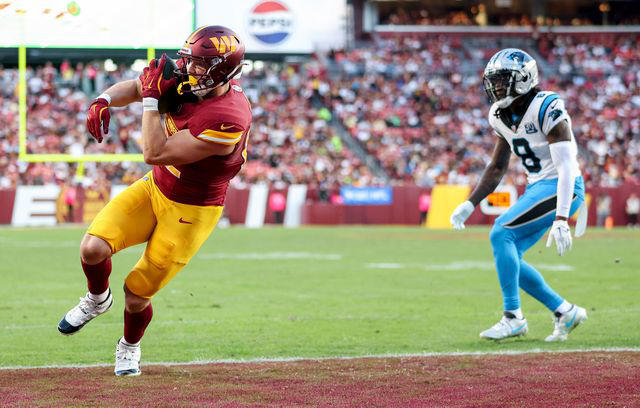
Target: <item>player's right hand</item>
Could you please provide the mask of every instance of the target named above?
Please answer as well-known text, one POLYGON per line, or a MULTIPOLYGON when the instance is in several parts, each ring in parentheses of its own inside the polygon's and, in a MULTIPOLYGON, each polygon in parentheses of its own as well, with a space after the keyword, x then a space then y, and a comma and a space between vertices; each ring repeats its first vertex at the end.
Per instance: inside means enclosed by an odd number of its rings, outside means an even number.
POLYGON ((450 222, 456 230, 464 229, 465 227, 464 223, 473 212, 475 207, 471 202, 467 200, 456 207, 452 214, 450 218, 450 222))
POLYGON ((160 59, 152 59, 149 64, 149 66, 145 68, 139 78, 142 84, 142 98, 148 98, 159 99, 161 95, 165 93, 176 86, 177 79, 173 77, 168 79, 164 79, 163 71, 167 61, 167 56, 163 53, 160 59))
POLYGON ((104 134, 108 134, 108 129, 110 120, 109 103, 105 98, 98 98, 93 101, 88 110, 86 125, 88 131, 98 143, 102 142, 103 136, 100 131, 103 130, 104 134))

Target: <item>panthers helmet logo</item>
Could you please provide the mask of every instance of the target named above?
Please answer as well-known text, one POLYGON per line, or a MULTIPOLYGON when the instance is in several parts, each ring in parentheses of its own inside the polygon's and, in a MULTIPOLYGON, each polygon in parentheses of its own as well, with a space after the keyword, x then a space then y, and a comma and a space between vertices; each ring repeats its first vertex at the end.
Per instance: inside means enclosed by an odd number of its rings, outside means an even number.
POLYGON ((525 54, 519 51, 517 51, 509 54, 506 58, 510 60, 512 60, 517 63, 521 63, 524 62, 525 58, 525 54))

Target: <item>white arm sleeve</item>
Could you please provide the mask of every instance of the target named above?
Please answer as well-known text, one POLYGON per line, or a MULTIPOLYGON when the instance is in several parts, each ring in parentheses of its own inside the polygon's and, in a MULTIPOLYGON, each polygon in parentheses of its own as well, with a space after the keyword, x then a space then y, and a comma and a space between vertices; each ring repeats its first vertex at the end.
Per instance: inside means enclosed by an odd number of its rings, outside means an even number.
POLYGON ((574 185, 576 174, 574 174, 573 169, 577 168, 576 152, 575 152, 571 141, 563 141, 549 144, 550 153, 553 163, 557 170, 558 174, 557 197, 556 215, 569 218, 570 209, 574 191, 574 185))

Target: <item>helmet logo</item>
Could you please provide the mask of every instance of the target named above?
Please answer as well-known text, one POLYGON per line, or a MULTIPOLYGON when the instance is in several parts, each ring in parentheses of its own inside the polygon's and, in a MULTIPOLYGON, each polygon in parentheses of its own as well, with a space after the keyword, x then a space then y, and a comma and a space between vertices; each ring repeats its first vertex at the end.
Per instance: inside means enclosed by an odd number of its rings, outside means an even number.
POLYGON ((231 52, 235 52, 238 44, 237 39, 233 36, 223 36, 219 37, 214 37, 210 38, 214 46, 218 51, 219 53, 223 54, 227 52, 227 48, 231 52))
POLYGON ((521 52, 513 52, 507 56, 507 59, 512 60, 518 63, 520 63, 524 62, 525 58, 525 55, 521 52))

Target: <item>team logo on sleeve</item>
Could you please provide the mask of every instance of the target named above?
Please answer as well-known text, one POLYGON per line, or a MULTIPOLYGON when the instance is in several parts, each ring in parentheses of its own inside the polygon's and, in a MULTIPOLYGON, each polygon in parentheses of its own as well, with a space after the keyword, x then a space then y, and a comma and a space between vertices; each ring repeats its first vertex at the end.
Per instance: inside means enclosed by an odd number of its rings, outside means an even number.
POLYGON ((249 33, 262 43, 269 45, 278 45, 287 39, 293 31, 294 19, 291 10, 281 1, 268 0, 266 1, 259 1, 251 10, 249 14, 247 23, 249 33))
POLYGON ((554 109, 549 113, 549 117, 554 121, 559 117, 562 115, 562 111, 559 109, 554 109))

